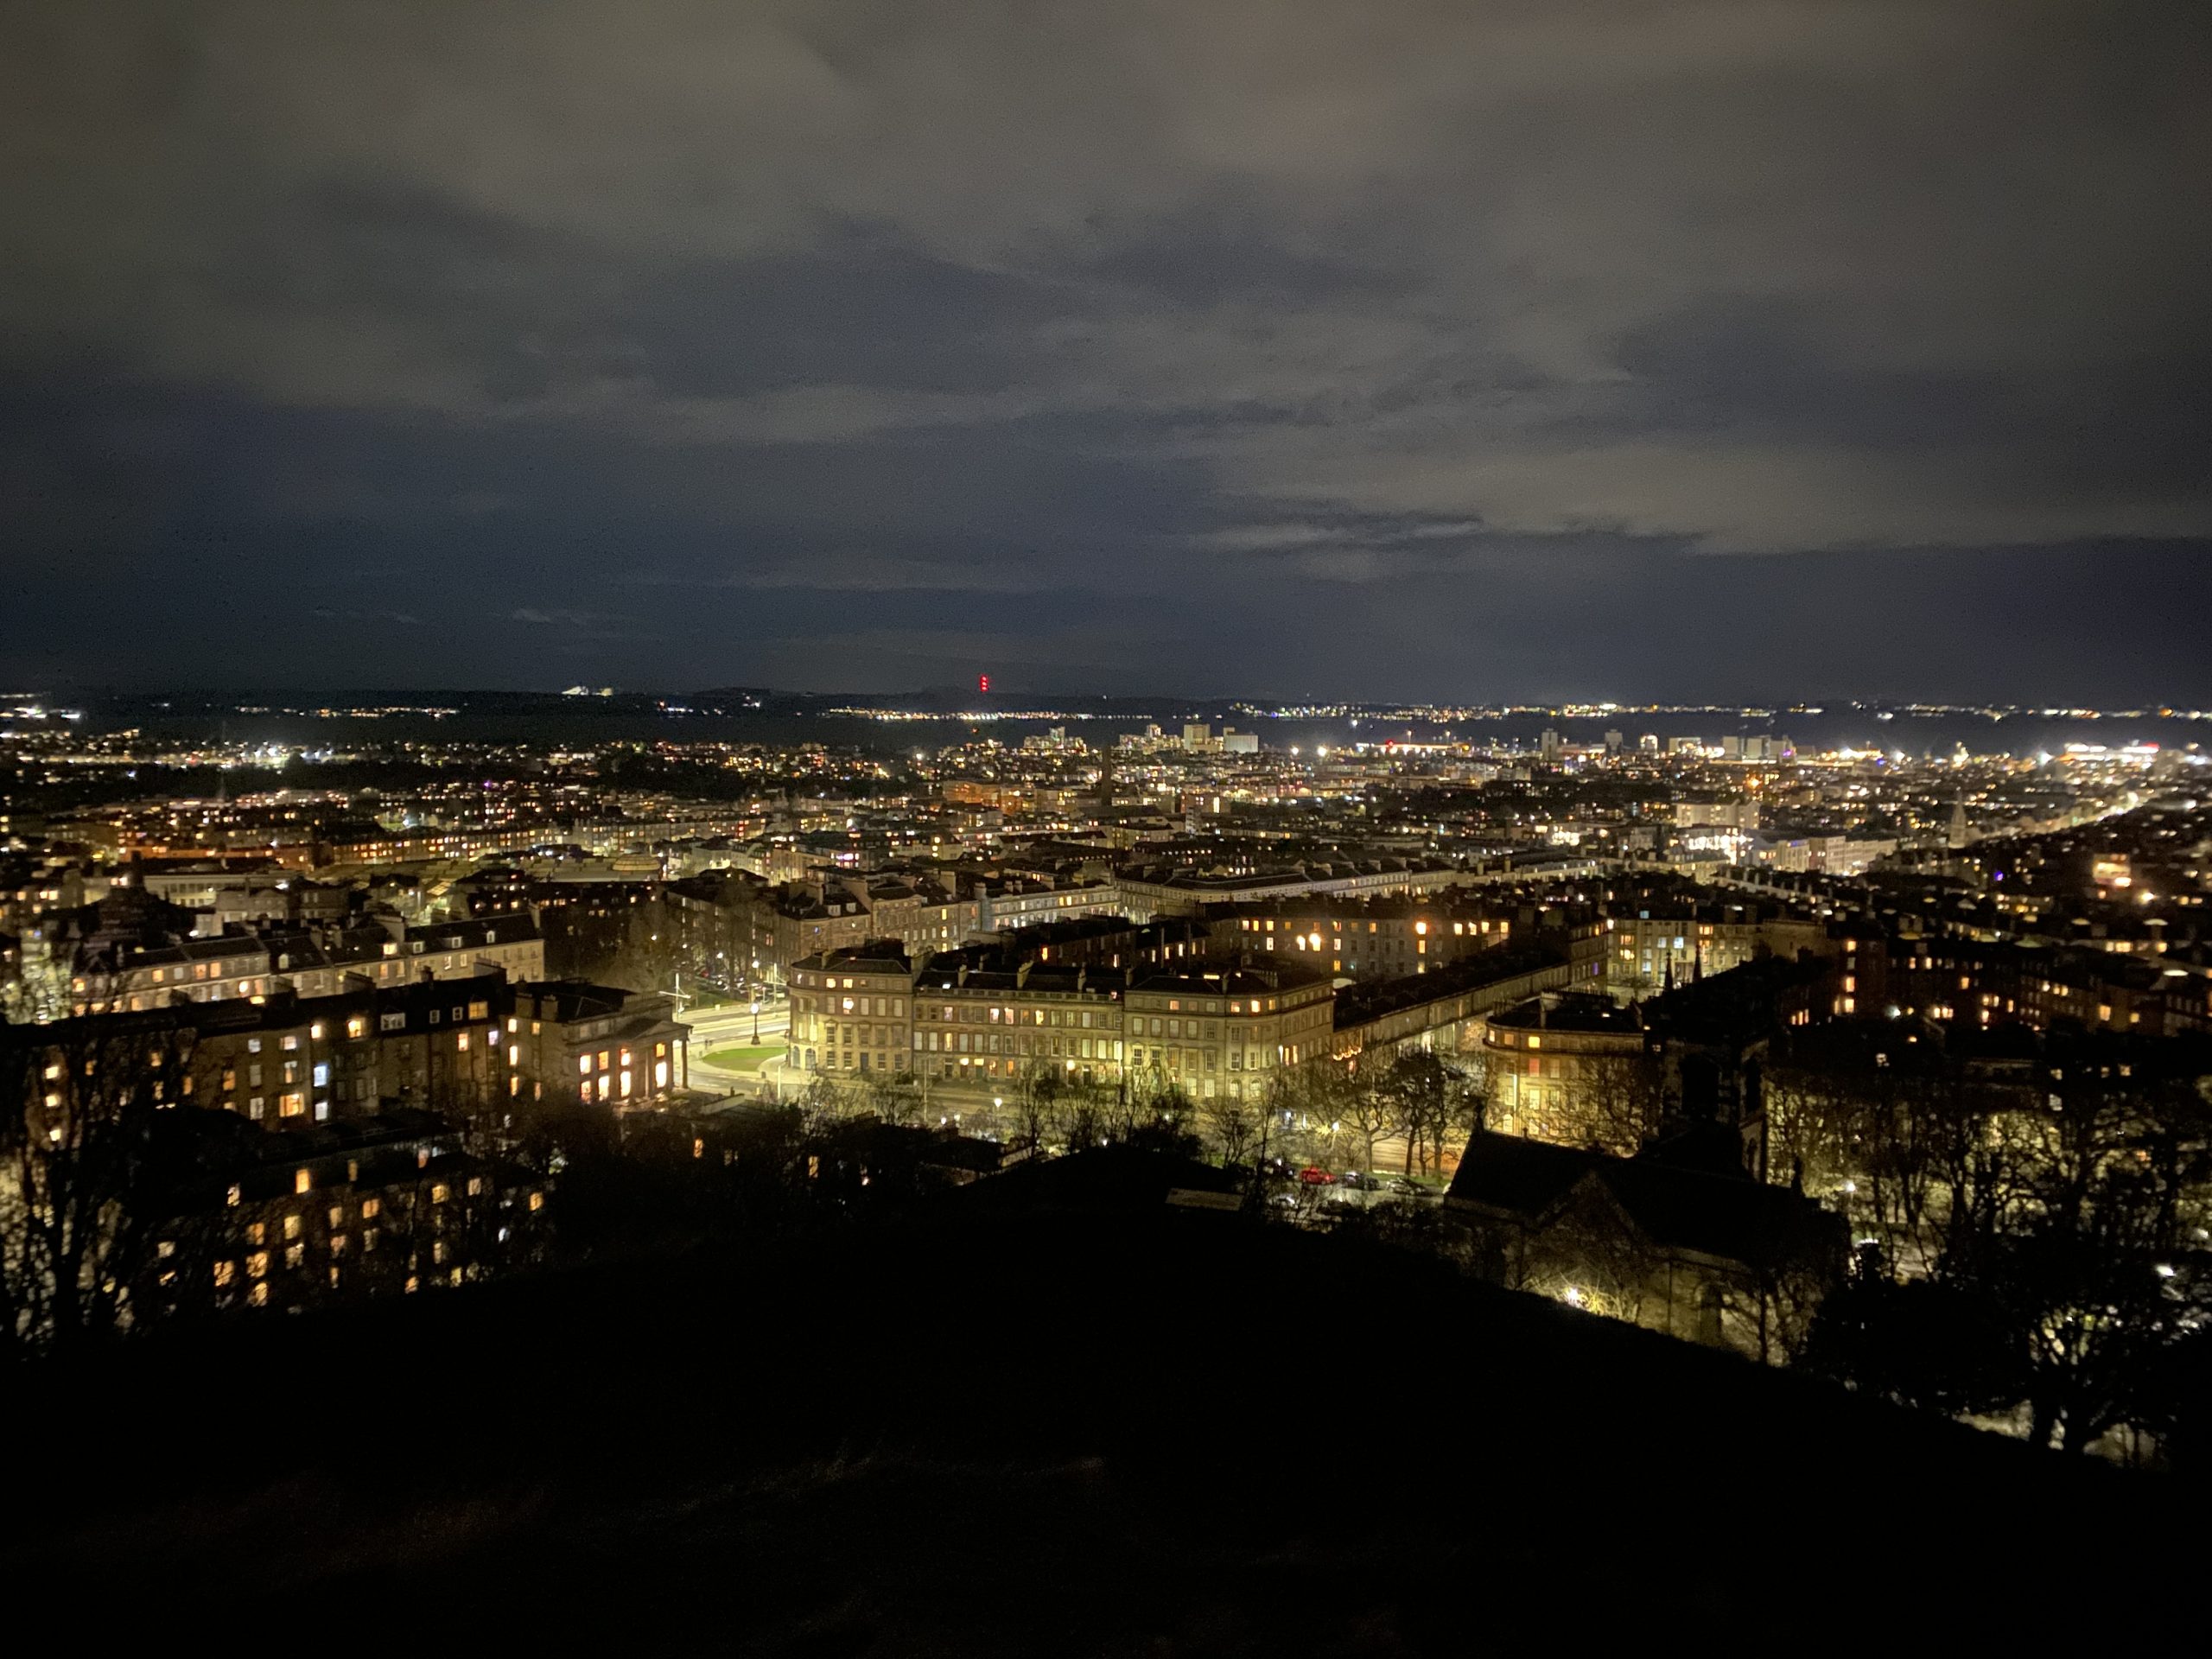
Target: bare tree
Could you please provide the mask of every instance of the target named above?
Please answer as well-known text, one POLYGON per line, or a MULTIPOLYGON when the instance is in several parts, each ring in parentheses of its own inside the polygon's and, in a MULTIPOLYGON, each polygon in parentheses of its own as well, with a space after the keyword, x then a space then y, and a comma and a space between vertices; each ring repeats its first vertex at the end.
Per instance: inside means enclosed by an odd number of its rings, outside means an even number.
POLYGON ((1866 1049, 1863 1034, 1848 1032, 1802 1041, 1765 1070, 1764 1093, 1773 1179, 1791 1180, 1849 1217, 1857 1234, 1879 1241, 1886 1257, 1911 1272, 1942 1272, 1947 1256, 1964 1257, 2011 1223, 2018 1173, 2036 1162, 2045 1107, 2033 1088, 1990 1080, 1929 1045, 1894 1043, 1866 1049))
POLYGON ((1013 1107, 1019 1139, 1034 1154, 1043 1150, 1049 1135, 1058 1123, 1059 1098, 1065 1088, 1065 1071, 1044 1061, 1033 1060, 1024 1066, 1016 1079, 1013 1093, 1013 1107))
POLYGON ((877 1071, 863 1075, 858 1088, 861 1109, 891 1125, 905 1126, 918 1123, 922 1115, 920 1086, 912 1073, 877 1071))
POLYGON ((808 1082, 792 1103, 801 1113, 801 1122, 807 1133, 813 1133, 855 1116, 861 1109, 857 1090, 845 1084, 826 1074, 817 1073, 808 1082))
POLYGON ((1641 1321, 1654 1281, 1663 1267, 1661 1257, 1616 1205, 1587 1191, 1572 1208, 1558 1217, 1538 1235, 1522 1266, 1526 1287, 1586 1310, 1632 1323, 1641 1321))
POLYGON ((0 1344, 35 1349, 71 1347, 124 1332, 134 1321, 133 1297, 157 1256, 160 1230, 175 1210, 175 1180, 185 1162, 175 1120, 186 1115, 193 1033, 189 1026, 154 1016, 111 1015, 67 1020, 45 1027, 10 1027, 0 1040, 0 1344))
POLYGON ((1630 1053, 1590 1053, 1575 1056, 1573 1090, 1576 1108, 1591 1144, 1618 1155, 1632 1155, 1660 1128, 1664 1106, 1664 1077, 1658 1057, 1642 1051, 1630 1053))
POLYGON ((2192 1245, 2212 1212, 2212 1115, 2192 1087, 2182 1081, 2135 1083, 2107 1076, 2111 1067, 2071 1066, 2044 1123, 2038 1154, 2022 1182, 2024 1203, 2011 1233, 1986 1253, 1980 1275, 2026 1339, 2033 1440, 2078 1453, 2128 1419, 2165 1353, 2212 1317, 2212 1282, 2192 1245))
POLYGON ((1427 1048, 1402 1050, 1390 1063, 1377 1086, 1393 1097, 1406 1134, 1405 1174, 1414 1174, 1416 1160, 1425 1173, 1433 1161, 1440 1167, 1444 1152, 1468 1110, 1464 1103, 1464 1076, 1454 1065, 1427 1048))
POLYGON ((1363 1173, 1375 1167, 1376 1142, 1395 1134, 1409 1134, 1411 1127, 1406 1114, 1405 1098, 1386 1075, 1380 1078, 1362 1075, 1324 1061, 1318 1064, 1328 1067, 1330 1076, 1322 1084, 1332 1096, 1330 1104, 1337 1118, 1347 1126, 1360 1148, 1359 1167, 1363 1173))
POLYGON ((1257 1103, 1245 1100, 1242 1096, 1224 1095, 1204 1103, 1200 1116, 1224 1163, 1243 1164, 1261 1131, 1257 1103))
MULTIPOLYGON (((1053 1099, 1053 1118, 1060 1141, 1071 1151, 1079 1151, 1104 1143, 1121 1101, 1126 1097, 1079 1081, 1064 1084, 1053 1099)), ((1139 1084, 1133 1078, 1126 1087, 1134 1090, 1139 1084)))
MULTIPOLYGON (((2111 1429, 2158 1408, 2149 1398, 2171 1351, 2212 1314, 2212 1276, 2201 1272, 2197 1246, 2212 1215, 2212 1110, 2196 1090, 2190 1056, 2078 1035, 2050 1037, 2039 1065, 1991 1075, 1926 1050, 1886 1043, 1859 1058, 1808 1045, 1769 1074, 1769 1125, 1795 1176, 1847 1213, 1859 1236, 1878 1241, 1891 1268, 1929 1278, 1951 1306, 1999 1333, 1993 1340, 2015 1357, 2036 1442, 2079 1452, 2111 1429)), ((1884 1294, 1876 1287, 1856 1299, 1847 1341, 1831 1333, 1830 1350, 1881 1370, 1909 1349, 1941 1354, 1910 1332, 1919 1302, 1884 1294)), ((1912 1377, 1912 1390, 1934 1400, 1986 1390, 1986 1381, 1933 1359, 1912 1377)))

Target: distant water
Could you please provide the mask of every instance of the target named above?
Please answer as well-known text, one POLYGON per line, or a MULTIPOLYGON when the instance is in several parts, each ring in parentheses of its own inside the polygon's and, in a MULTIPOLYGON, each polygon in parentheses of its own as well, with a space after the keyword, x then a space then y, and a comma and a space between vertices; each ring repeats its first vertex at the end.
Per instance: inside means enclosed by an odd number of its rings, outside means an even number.
MULTIPOLYGON (((99 726, 134 724, 153 739, 182 745, 216 738, 314 749, 356 747, 398 742, 530 743, 582 747, 611 741, 791 744, 810 742, 889 755, 988 739, 1012 745, 1051 729, 1052 721, 926 719, 885 721, 857 716, 760 714, 666 715, 564 705, 525 712, 465 709, 448 717, 322 718, 307 715, 175 715, 144 712, 102 718, 99 726)), ((2082 721, 2024 714, 1996 720, 1977 715, 1918 715, 1901 711, 1884 721, 1870 709, 1844 709, 1757 719, 1738 715, 1624 715, 1592 720, 1515 716, 1448 723, 1236 717, 1237 729, 1257 731, 1264 747, 1345 749, 1358 742, 1456 741, 1534 749, 1545 728, 1556 728, 1568 742, 1599 742, 1608 729, 1619 729, 1631 746, 1643 734, 1718 740, 1729 734, 1786 737, 1802 748, 1877 747, 1912 755, 1948 755, 1960 743, 1975 753, 2059 752, 2067 743, 2212 747, 2212 722, 2144 716, 2082 721)), ((1152 724, 1141 717, 1066 721, 1069 734, 1096 744, 1152 724)), ((1175 721, 1156 721, 1172 733, 1175 721)))

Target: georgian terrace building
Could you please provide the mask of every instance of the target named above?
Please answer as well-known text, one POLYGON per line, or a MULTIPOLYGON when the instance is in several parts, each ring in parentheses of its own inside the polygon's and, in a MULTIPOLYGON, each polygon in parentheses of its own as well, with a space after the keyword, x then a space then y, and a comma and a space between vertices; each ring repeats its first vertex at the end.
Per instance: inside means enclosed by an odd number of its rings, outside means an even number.
POLYGON ((1203 912, 1209 906, 1272 904, 1327 894, 1361 897, 1429 894, 1468 881, 1465 871, 1433 858, 1379 863, 1326 865, 1243 874, 1213 875, 1186 870, 1124 870, 1115 876, 1118 911, 1140 922, 1203 912))
POLYGON ((1221 948, 1289 954, 1306 965, 1355 979, 1382 980, 1422 975, 1462 957, 1507 944, 1518 921, 1524 934, 1542 919, 1533 908, 1502 906, 1468 889, 1453 889, 1423 897, 1396 895, 1367 898, 1326 895, 1208 909, 1207 917, 1221 948))
POLYGON ((918 956, 957 948, 973 940, 1011 930, 1118 913, 1118 890, 1109 883, 1068 887, 1045 877, 907 870, 819 875, 778 886, 743 871, 715 871, 668 884, 663 899, 679 952, 688 969, 726 984, 767 980, 802 958, 889 939, 918 956))
POLYGON ((514 981, 541 979, 544 974, 544 943, 536 922, 526 915, 507 915, 409 926, 397 918, 359 927, 241 930, 207 937, 150 934, 99 939, 79 953, 71 978, 72 1007, 78 1014, 143 1011, 161 1007, 179 996, 198 1002, 248 1000, 289 991, 304 998, 335 995, 359 982, 394 988, 422 979, 466 976, 494 970, 514 981))
POLYGON ((1637 1013, 1599 995, 1545 993, 1489 1016, 1482 1034, 1487 1103, 1484 1123, 1492 1131, 1571 1147, 1599 1147, 1623 1157, 1637 1152, 1645 1135, 1657 1128, 1658 1094, 1640 1076, 1647 1052, 1647 1035, 1637 1013))
POLYGON ((792 1009, 787 1065, 791 1072, 855 1080, 886 1072, 925 1077, 950 1087, 1004 1088, 1033 1065, 1058 1065, 1071 1077, 1111 1085, 1141 1071, 1178 1084, 1194 1098, 1255 1095, 1271 1071, 1327 1054, 1333 1026, 1334 986, 1328 976, 1294 964, 1211 958, 1121 969, 1024 960, 994 946, 940 954, 917 966, 894 941, 803 958, 791 970, 792 1009))

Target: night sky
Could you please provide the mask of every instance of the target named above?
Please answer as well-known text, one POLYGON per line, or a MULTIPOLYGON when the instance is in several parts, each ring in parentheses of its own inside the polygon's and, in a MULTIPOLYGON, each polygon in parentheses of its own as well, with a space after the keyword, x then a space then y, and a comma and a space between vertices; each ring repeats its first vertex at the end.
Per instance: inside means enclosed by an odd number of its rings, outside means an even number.
POLYGON ((0 680, 8 690, 78 684, 903 689, 994 676, 1009 689, 1488 699, 1901 697, 2212 702, 2212 5, 2176 4, 1273 3, 846 3, 46 0, 0 12, 0 680))

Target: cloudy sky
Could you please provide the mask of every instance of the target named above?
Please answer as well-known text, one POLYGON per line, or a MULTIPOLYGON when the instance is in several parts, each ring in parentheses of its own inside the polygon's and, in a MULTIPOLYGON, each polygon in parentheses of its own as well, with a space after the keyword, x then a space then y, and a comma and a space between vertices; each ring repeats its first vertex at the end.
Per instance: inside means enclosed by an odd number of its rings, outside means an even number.
POLYGON ((1499 698, 1844 696, 2212 700, 2212 6, 2001 0, 1603 4, 1200 0, 401 3, 36 0, 0 15, 0 677, 23 684, 703 685, 886 690, 972 677, 1039 689, 1499 698))

